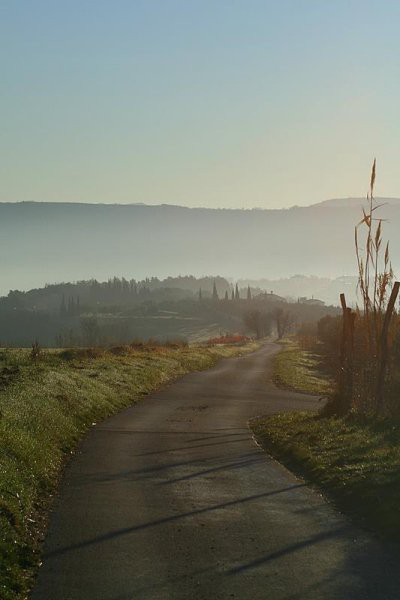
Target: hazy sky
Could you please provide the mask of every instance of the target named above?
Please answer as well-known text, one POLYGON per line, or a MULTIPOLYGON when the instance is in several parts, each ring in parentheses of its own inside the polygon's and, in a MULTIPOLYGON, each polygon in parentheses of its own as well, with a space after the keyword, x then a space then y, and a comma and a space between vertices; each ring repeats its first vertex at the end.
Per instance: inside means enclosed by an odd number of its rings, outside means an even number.
POLYGON ((334 197, 365 194, 371 161, 378 156, 378 195, 400 196, 400 1, 356 0, 195 0, 78 0, 0 0, 0 92, 1 122, 0 201, 146 202, 218 207, 276 207, 307 204, 334 197))

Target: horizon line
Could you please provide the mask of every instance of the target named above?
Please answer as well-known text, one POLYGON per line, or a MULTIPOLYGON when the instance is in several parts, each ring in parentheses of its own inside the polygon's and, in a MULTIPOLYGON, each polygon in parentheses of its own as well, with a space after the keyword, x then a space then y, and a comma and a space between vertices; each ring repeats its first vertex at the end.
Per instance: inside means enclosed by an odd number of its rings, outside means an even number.
MULTIPOLYGON (((296 205, 269 208, 265 207, 220 207, 198 206, 189 206, 181 204, 164 203, 154 204, 149 204, 142 202, 134 202, 126 203, 69 201, 43 200, 30 200, 4 201, 0 200, 0 205, 33 205, 37 204, 44 205, 57 205, 88 206, 125 207, 162 208, 178 208, 192 210, 229 211, 240 211, 244 212, 261 211, 274 211, 312 208, 313 207, 319 207, 330 202, 339 201, 366 201, 366 196, 349 196, 343 197, 329 198, 312 204, 304 205, 296 205)), ((392 196, 375 196, 374 200, 384 200, 400 202, 400 197, 392 196)), ((330 208, 343 208, 341 207, 327 207, 330 208)))

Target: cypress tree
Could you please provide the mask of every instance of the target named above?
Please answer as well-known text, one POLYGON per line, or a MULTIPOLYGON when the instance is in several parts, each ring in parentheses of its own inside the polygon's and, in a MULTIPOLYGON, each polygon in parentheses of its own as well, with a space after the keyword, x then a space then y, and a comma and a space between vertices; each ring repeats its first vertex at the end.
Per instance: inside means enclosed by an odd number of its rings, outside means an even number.
POLYGON ((60 307, 60 314, 61 316, 65 316, 67 311, 65 301, 65 296, 63 293, 62 298, 62 299, 60 307))
POLYGON ((250 301, 251 301, 252 297, 250 287, 248 284, 247 295, 247 300, 250 301))
POLYGON ((215 302, 216 301, 219 299, 217 290, 215 281, 214 279, 213 288, 212 298, 215 302))
POLYGON ((235 291, 235 300, 239 300, 240 298, 238 285, 236 282, 235 291))

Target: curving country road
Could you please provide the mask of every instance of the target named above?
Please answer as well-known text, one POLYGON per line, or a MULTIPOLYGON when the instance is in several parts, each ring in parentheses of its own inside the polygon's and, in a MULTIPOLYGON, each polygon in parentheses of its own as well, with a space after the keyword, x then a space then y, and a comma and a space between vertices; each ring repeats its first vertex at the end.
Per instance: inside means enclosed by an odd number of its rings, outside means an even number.
POLYGON ((45 546, 44 562, 33 595, 33 600, 301 600, 360 599, 387 600, 400 598, 400 575, 394 549, 383 545, 354 527, 325 500, 257 447, 247 426, 248 418, 279 411, 317 408, 316 398, 276 389, 268 380, 268 366, 277 346, 268 344, 251 355, 222 361, 212 370, 190 374, 91 430, 66 471, 59 497, 55 505, 45 546))

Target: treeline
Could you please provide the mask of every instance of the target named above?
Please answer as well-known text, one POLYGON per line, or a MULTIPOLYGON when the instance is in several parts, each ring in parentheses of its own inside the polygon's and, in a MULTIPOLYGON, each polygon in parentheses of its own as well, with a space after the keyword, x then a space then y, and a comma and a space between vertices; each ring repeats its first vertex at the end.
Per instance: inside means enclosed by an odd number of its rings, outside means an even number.
POLYGON ((134 305, 150 299, 154 302, 158 302, 196 297, 201 289, 204 297, 211 297, 213 290, 213 286, 217 286, 220 293, 224 293, 231 288, 229 282, 221 277, 210 277, 196 278, 192 276, 181 276, 177 277, 169 277, 163 280, 153 277, 140 280, 113 277, 102 283, 94 279, 69 283, 52 284, 25 292, 17 290, 11 290, 8 295, 0 299, 0 311, 8 309, 16 310, 20 309, 43 310, 55 313, 59 312, 62 316, 81 314, 83 307, 102 306, 121 306, 134 305))
POLYGON ((192 276, 180 277, 175 278, 169 277, 163 280, 153 277, 139 281, 132 279, 113 277, 104 282, 100 282, 95 279, 73 283, 64 283, 47 285, 43 288, 32 289, 26 292, 15 290, 10 291, 7 296, 0 298, 0 312, 25 310, 38 312, 42 311, 52 314, 57 314, 62 318, 79 316, 89 312, 102 312, 106 311, 114 312, 131 307, 159 305, 159 304, 184 300, 248 300, 255 296, 268 297, 269 301, 284 301, 284 299, 271 292, 267 293, 255 288, 239 288, 238 284, 234 285, 222 277, 212 277, 196 278, 192 276))
MULTIPOLYGON (((129 343, 133 340, 154 338, 161 341, 178 338, 193 341, 228 333, 248 334, 257 337, 265 336, 273 329, 279 337, 299 326, 304 321, 317 320, 325 314, 335 314, 337 309, 319 304, 315 305, 304 302, 289 303, 275 294, 267 293, 258 294, 251 288, 241 289, 237 286, 232 287, 224 280, 216 278, 208 281, 208 290, 196 285, 197 291, 193 294, 176 287, 177 296, 161 295, 165 288, 153 289, 147 294, 136 291, 133 302, 117 302, 103 303, 99 300, 108 289, 107 285, 89 283, 87 287, 97 292, 91 300, 81 292, 85 285, 79 288, 81 294, 76 294, 76 285, 48 286, 55 299, 52 310, 40 308, 38 302, 25 309, 24 305, 18 307, 8 301, 0 306, 0 346, 30 346, 35 339, 43 346, 58 347, 118 343, 129 343)), ((111 280, 110 288, 122 289, 120 281, 111 280)))

